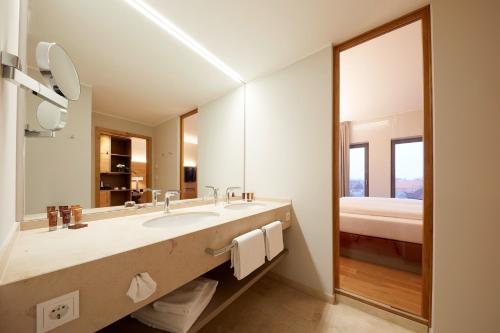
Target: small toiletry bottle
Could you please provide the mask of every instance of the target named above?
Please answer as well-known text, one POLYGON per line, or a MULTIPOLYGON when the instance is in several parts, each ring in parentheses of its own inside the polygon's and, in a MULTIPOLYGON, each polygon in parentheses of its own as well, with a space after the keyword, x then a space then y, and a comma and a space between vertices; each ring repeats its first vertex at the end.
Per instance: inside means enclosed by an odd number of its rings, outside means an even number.
MULTIPOLYGON (((74 219, 75 215, 75 210, 79 208, 80 208, 82 207, 78 204, 74 204, 76 205, 71 205, 70 208, 71 211, 71 215, 74 219)), ((76 220, 73 221, 76 223, 76 220)))
POLYGON ((81 208, 77 207, 79 208, 74 208, 73 212, 73 216, 74 218, 75 224, 79 224, 82 218, 82 208, 81 208))
POLYGON ((48 217, 49 225, 49 231, 53 231, 57 230, 58 213, 55 209, 54 211, 50 211, 47 213, 48 217))
POLYGON ((47 219, 49 219, 49 213, 52 212, 56 212, 56 216, 57 214, 56 206, 48 206, 46 207, 47 215, 47 219))
POLYGON ((68 209, 66 209, 62 211, 63 227, 63 228, 67 228, 69 226, 71 219, 71 211, 68 209))
POLYGON ((64 210, 68 210, 68 206, 66 205, 60 205, 59 208, 59 212, 61 219, 63 216, 63 212, 64 210))

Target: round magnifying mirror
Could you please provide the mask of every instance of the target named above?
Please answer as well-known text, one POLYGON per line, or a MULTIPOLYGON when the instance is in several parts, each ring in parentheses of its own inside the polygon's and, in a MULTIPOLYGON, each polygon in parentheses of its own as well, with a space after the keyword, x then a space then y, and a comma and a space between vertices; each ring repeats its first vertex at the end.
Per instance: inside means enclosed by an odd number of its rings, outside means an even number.
POLYGON ((37 45, 36 52, 36 58, 37 64, 42 75, 45 78, 52 89, 59 94, 70 100, 77 100, 80 95, 80 83, 77 71, 73 63, 68 55, 62 47, 55 43, 41 42, 37 45))
POLYGON ((56 131, 63 129, 66 125, 68 117, 67 110, 58 107, 44 100, 37 108, 37 119, 39 123, 42 128, 47 130, 56 131))

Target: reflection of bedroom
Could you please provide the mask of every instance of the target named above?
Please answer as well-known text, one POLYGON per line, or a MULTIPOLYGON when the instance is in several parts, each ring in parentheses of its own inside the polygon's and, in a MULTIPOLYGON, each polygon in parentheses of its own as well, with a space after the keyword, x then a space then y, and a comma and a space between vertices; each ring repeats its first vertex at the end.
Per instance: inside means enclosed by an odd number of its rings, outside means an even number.
POLYGON ((394 308, 417 315, 421 314, 422 290, 422 228, 424 155, 423 150, 423 75, 421 22, 418 21, 340 52, 340 211, 339 228, 340 250, 339 267, 340 289, 394 308))

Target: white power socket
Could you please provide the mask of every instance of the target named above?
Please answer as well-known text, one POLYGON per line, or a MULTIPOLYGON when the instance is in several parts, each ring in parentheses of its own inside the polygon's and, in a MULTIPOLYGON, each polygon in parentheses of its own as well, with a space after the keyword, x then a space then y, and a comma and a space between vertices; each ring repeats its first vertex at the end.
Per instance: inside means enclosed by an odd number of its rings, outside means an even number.
POLYGON ((37 333, 43 333, 51 330, 61 325, 79 317, 79 290, 72 292, 47 301, 42 303, 37 304, 37 333))

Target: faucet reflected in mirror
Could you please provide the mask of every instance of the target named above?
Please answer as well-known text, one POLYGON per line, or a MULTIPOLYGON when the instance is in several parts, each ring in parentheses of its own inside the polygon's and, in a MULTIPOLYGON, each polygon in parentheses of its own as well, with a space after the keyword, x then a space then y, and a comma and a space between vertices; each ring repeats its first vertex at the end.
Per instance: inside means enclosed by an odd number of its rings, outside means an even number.
POLYGON ((238 190, 242 188, 241 187, 235 186, 228 186, 226 190, 226 204, 229 205, 230 203, 230 199, 232 195, 233 197, 235 193, 234 190, 238 190))
POLYGON ((158 202, 158 197, 161 193, 162 192, 161 190, 153 189, 147 189, 143 191, 145 192, 149 192, 148 191, 152 193, 152 203, 153 207, 156 207, 158 202))
POLYGON ((219 189, 217 187, 213 186, 210 186, 208 185, 204 187, 208 188, 206 189, 212 190, 214 201, 214 206, 217 206, 218 202, 218 193, 219 189))
POLYGON ((175 196, 179 196, 180 199, 180 191, 176 190, 170 190, 165 193, 164 204, 164 211, 165 213, 169 213, 170 211, 170 205, 171 201, 170 198, 175 196))

